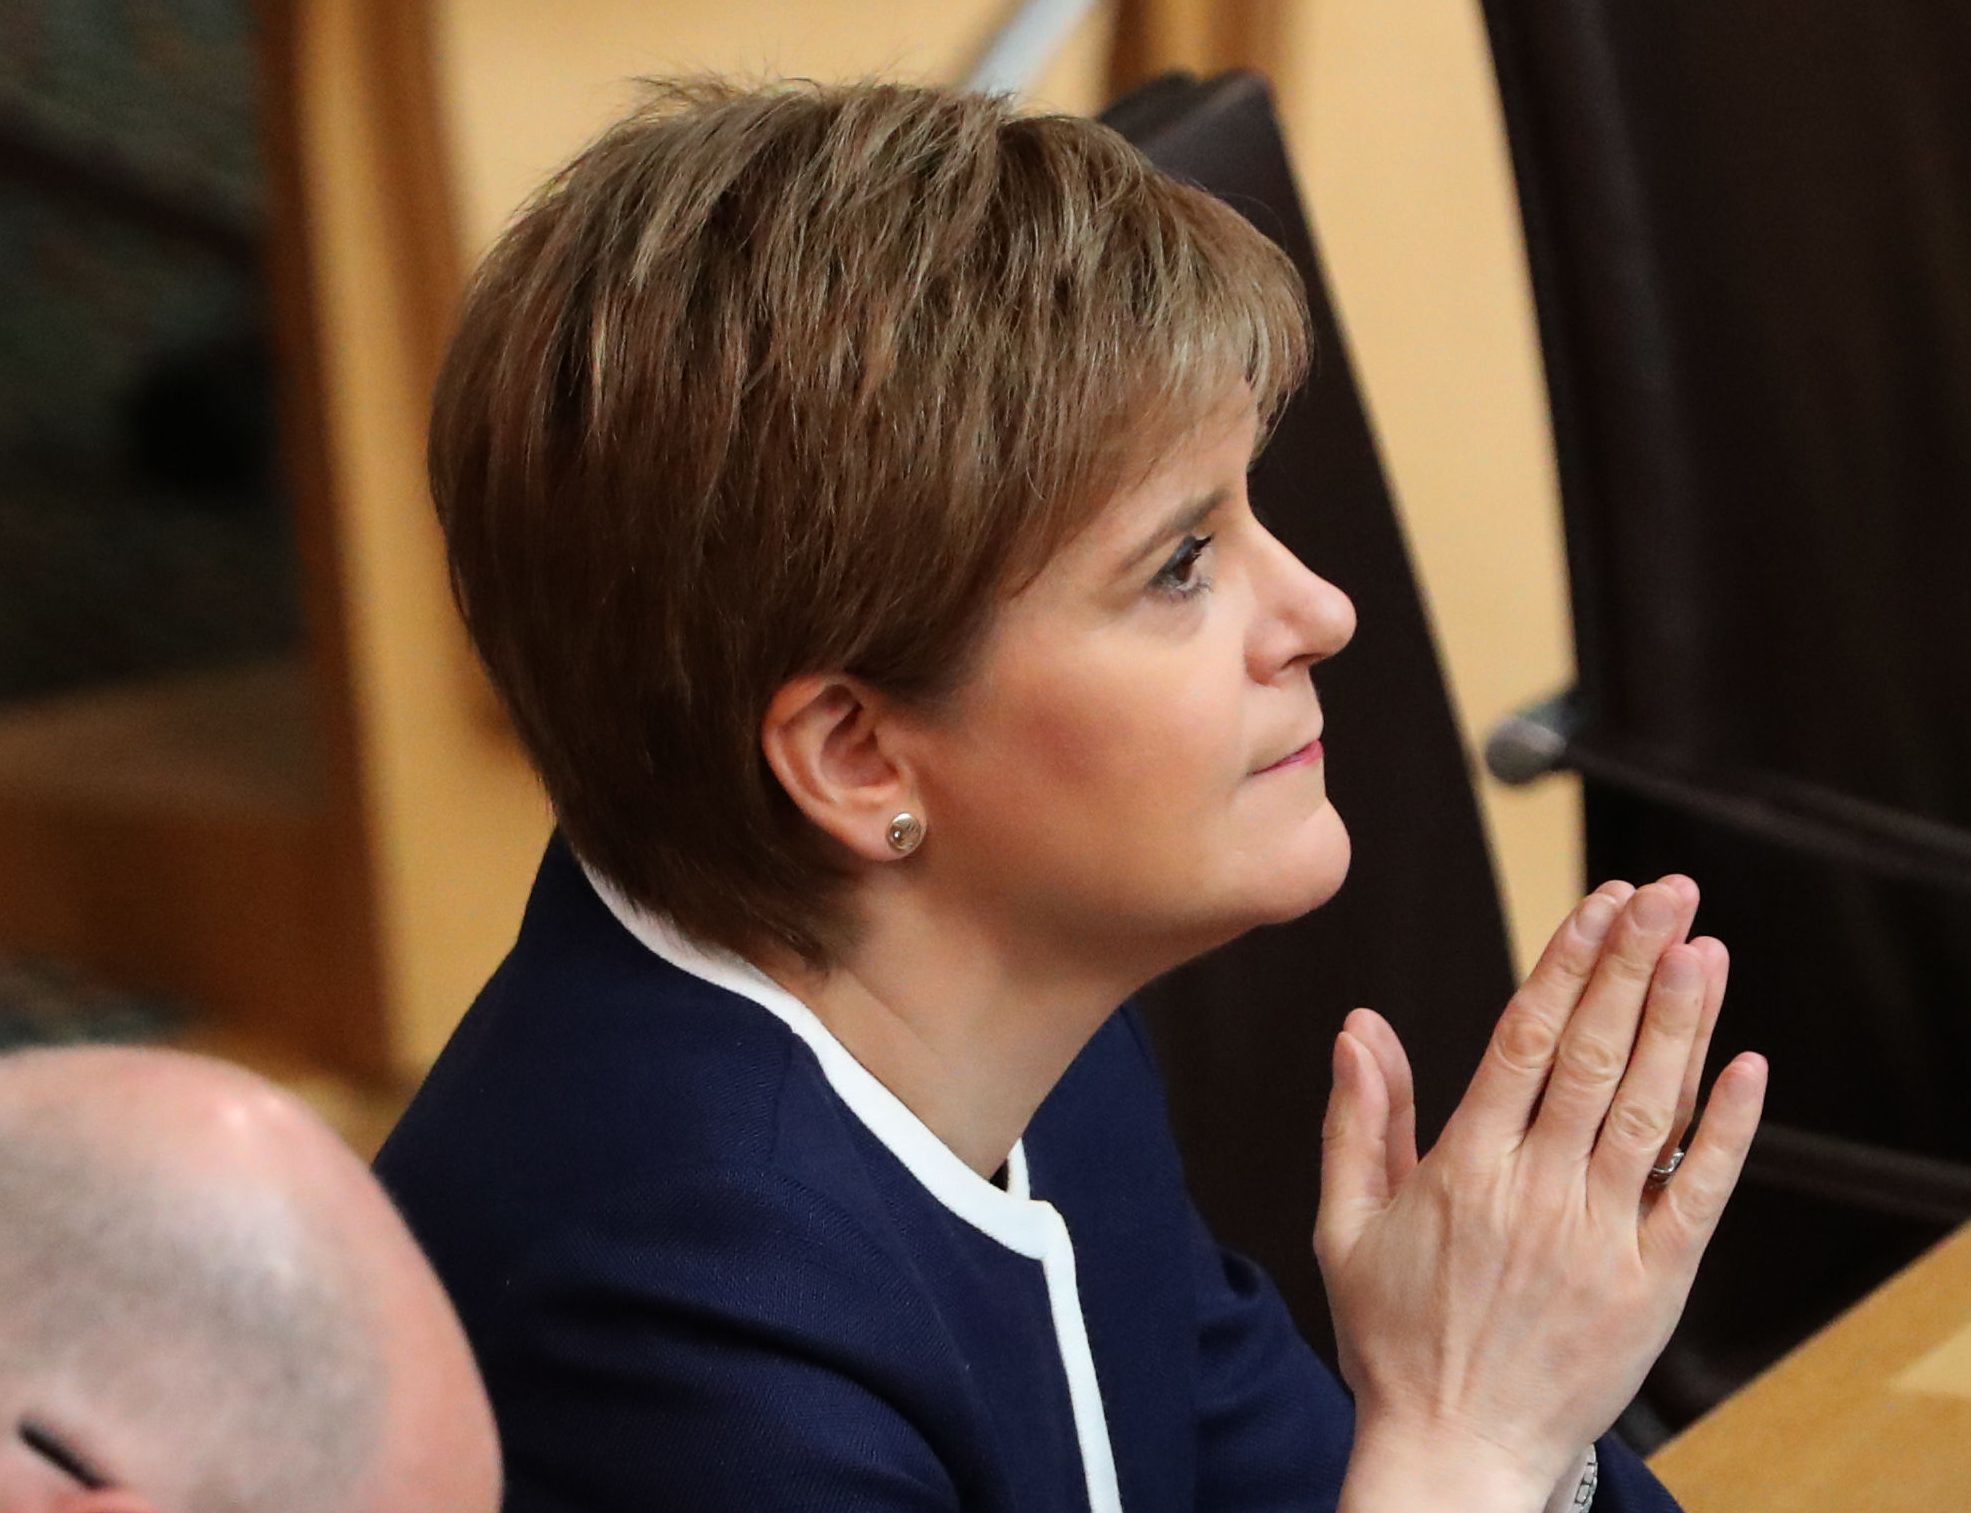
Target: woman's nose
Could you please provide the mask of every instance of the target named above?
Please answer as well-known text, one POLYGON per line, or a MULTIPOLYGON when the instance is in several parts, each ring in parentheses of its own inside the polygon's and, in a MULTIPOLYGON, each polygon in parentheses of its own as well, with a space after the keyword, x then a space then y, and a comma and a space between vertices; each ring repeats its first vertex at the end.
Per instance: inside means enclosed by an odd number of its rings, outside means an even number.
POLYGON ((1282 667, 1293 666, 1303 669, 1336 654, 1346 646, 1356 632, 1357 614, 1351 598, 1339 587, 1311 571, 1284 547, 1276 543, 1279 564, 1270 587, 1270 600, 1263 612, 1265 632, 1254 639, 1259 666, 1254 675, 1263 679, 1275 676, 1282 667))

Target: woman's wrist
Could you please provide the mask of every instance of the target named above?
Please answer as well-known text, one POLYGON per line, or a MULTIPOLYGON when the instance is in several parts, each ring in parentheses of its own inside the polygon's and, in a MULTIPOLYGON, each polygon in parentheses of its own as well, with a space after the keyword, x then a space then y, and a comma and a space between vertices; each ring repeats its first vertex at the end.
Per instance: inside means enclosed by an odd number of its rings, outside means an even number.
POLYGON ((1552 1475, 1533 1468, 1498 1445, 1474 1436, 1440 1428, 1358 1424, 1337 1513, 1520 1513, 1543 1513, 1557 1489, 1552 1475))
POLYGON ((1545 1507, 1544 1513, 1581 1513, 1590 1506, 1598 1478, 1595 1446, 1591 1442, 1574 1464, 1555 1486, 1545 1507))

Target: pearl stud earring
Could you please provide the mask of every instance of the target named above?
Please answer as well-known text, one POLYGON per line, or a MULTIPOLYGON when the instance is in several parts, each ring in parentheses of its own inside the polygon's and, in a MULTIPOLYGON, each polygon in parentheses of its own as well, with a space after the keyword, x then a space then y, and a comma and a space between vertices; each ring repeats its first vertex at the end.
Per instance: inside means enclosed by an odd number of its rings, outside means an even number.
POLYGON ((924 839, 926 828, 924 822, 913 814, 906 811, 896 815, 889 824, 887 835, 888 844, 900 855, 908 855, 915 851, 924 839))

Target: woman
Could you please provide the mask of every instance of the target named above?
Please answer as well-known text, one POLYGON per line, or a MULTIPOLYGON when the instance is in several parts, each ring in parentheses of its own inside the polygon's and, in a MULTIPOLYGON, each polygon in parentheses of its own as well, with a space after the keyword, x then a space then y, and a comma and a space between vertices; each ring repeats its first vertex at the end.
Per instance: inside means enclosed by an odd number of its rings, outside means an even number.
POLYGON ((1307 352, 1302 294, 1286 260, 1226 207, 1158 175, 1114 135, 1084 120, 1016 118, 1000 101, 885 85, 747 90, 672 86, 581 154, 526 209, 480 269, 440 386, 431 435, 434 489, 465 619, 553 800, 558 824, 514 949, 463 1022, 379 1163, 460 1305, 502 1423, 512 1509, 1496 1509, 1669 1507, 1668 1498, 1618 1444, 1591 1451, 1665 1341, 1755 1126, 1765 1070, 1755 1057, 1726 1071, 1675 1182, 1649 1187, 1650 1167, 1681 1130, 1723 986, 1723 947, 1685 940, 1697 898, 1686 880, 1603 888, 1565 924, 1519 995, 1444 1140, 1419 1164, 1408 1127, 1408 1065, 1387 1023, 1359 1009, 1338 1038, 1317 1241, 1354 1402, 1293 1332, 1266 1279, 1214 1246, 1187 1199, 1131 992, 1243 930, 1314 909, 1342 884, 1349 838, 1326 794, 1313 667, 1348 643, 1353 606, 1272 539, 1247 506, 1245 470, 1307 352))

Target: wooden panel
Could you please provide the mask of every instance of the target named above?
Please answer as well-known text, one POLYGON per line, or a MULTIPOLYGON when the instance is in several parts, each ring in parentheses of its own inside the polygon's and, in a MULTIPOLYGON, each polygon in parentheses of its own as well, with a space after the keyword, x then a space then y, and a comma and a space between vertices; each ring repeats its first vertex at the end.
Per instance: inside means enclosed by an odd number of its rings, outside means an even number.
POLYGON ((0 940, 11 953, 81 962, 112 984, 176 1000, 211 1017, 206 1028, 254 1036, 322 1064, 359 1072, 371 1069, 372 1028, 363 1021, 362 967, 349 950, 349 903, 319 871, 331 826, 303 668, 284 663, 169 679, 16 707, 0 718, 0 940))
POLYGON ((1971 1305, 1971 1225, 1946 1240, 1656 1453, 1650 1464, 1690 1513, 1939 1513, 1971 1508, 1971 1305))
MULTIPOLYGON (((482 249, 537 181, 635 100, 634 76, 720 71, 757 79, 778 75, 833 79, 873 76, 959 81, 1014 9, 1011 0, 943 0, 934 6, 906 0, 714 0, 592 0, 544 8, 532 0, 430 0, 437 44, 435 74, 465 248, 482 249)), ((1091 113, 1105 104, 1114 0, 1094 10, 1032 93, 1035 103, 1091 113)))
POLYGON ((289 248, 280 313, 285 357, 294 370, 289 426, 294 467, 305 486, 303 542, 329 722, 343 733, 341 812, 367 910, 369 938, 354 943, 372 959, 383 1016, 378 1057, 391 1068, 413 1072, 428 1062, 509 942, 548 820, 534 780, 515 746, 488 713, 446 589, 441 546, 423 483, 423 431, 430 390, 462 274, 445 202, 421 7, 378 0, 318 0, 274 8, 268 39, 275 69, 285 81, 287 188, 279 219, 289 248))

